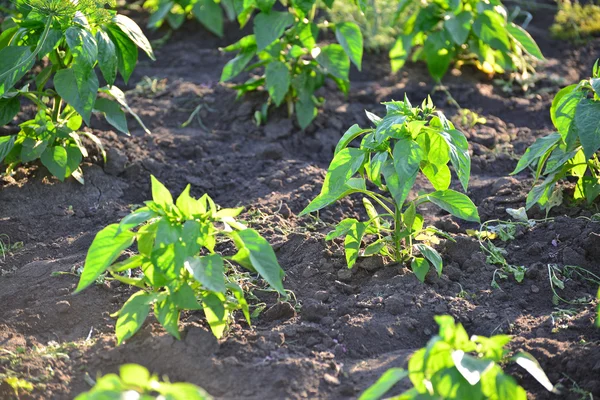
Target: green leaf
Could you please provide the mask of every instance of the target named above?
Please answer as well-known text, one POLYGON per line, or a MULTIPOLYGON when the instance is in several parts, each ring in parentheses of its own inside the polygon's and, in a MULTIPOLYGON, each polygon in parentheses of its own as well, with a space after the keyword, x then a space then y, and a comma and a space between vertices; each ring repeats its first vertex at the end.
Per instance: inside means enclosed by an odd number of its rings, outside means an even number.
POLYGON ((444 191, 438 191, 425 195, 424 198, 439 206, 441 208, 453 215, 464 220, 474 222, 480 222, 477 208, 469 198, 469 197, 461 193, 449 189, 444 191))
POLYGON ((81 152, 77 146, 72 145, 65 148, 66 147, 59 146, 47 147, 40 157, 43 165, 56 177, 62 181, 69 176, 78 168, 82 158, 81 152))
POLYGON ((106 27, 107 32, 115 46, 115 49, 117 57, 117 62, 118 70, 127 84, 135 68, 138 57, 138 49, 134 42, 124 33, 114 25, 109 25, 106 27))
POLYGON ((238 249, 246 249, 248 260, 254 269, 268 282, 270 286, 277 290, 281 295, 285 295, 285 290, 282 283, 282 279, 285 274, 279 265, 274 251, 270 245, 259 233, 252 229, 246 229, 238 232, 234 232, 230 234, 234 240, 238 249))
POLYGON ((588 160, 600 147, 600 102, 595 101, 588 99, 583 99, 578 103, 575 113, 575 122, 581 143, 582 144, 585 156, 588 160))
POLYGON ((515 169, 511 174, 512 175, 519 173, 530 165, 542 156, 561 140, 561 135, 558 133, 554 133, 538 139, 528 148, 520 159, 515 169))
POLYGON ((100 29, 96 33, 96 40, 98 47, 98 65, 107 84, 112 86, 114 83, 117 75, 118 61, 116 47, 107 33, 100 29))
POLYGON ((142 207, 133 212, 122 219, 119 224, 119 228, 117 234, 121 233, 122 231, 129 230, 138 226, 157 216, 155 212, 151 210, 147 207, 142 207))
POLYGON ((493 49, 502 51, 503 52, 510 52, 510 44, 507 32, 507 24, 503 16, 498 12, 490 10, 486 10, 475 18, 473 25, 473 31, 484 43, 490 45, 493 49))
POLYGON ((450 35, 452 39, 457 45, 462 46, 466 41, 472 26, 472 20, 473 14, 469 11, 463 11, 457 15, 451 14, 449 19, 444 20, 444 26, 450 35))
POLYGON ((103 113, 107 121, 114 127, 121 132, 129 135, 129 131, 125 114, 121 108, 118 103, 104 98, 98 97, 96 101, 94 108, 97 111, 103 113))
POLYGON ((418 250, 434 267, 439 276, 441 276, 443 266, 443 262, 441 257, 437 251, 431 247, 427 245, 423 244, 415 244, 415 246, 418 250))
POLYGON ((440 81, 444 76, 448 70, 454 56, 453 46, 445 31, 437 31, 427 36, 424 44, 423 49, 428 69, 431 75, 435 80, 440 81))
POLYGON ((78 26, 71 26, 65 31, 65 36, 67 44, 74 58, 72 67, 81 70, 85 73, 89 72, 94 66, 98 58, 98 47, 95 38, 89 31, 78 26))
POLYGON ((151 174, 151 179, 152 193, 153 201, 161 207, 166 209, 173 204, 173 198, 171 194, 167 188, 151 174))
POLYGON ((160 27, 171 10, 174 7, 175 3, 174 1, 169 1, 159 5, 157 9, 153 11, 148 20, 147 27, 155 29, 160 27))
POLYGON ((203 302, 204 312, 212 332, 217 338, 221 338, 227 326, 227 319, 229 315, 229 311, 224 306, 226 299, 224 295, 219 293, 211 293, 203 297, 203 302))
POLYGON ((345 241, 345 254, 348 268, 352 268, 357 260, 360 251, 362 240, 367 228, 366 223, 358 222, 353 225, 349 229, 346 234, 345 241))
POLYGON ((305 99, 301 99, 296 103, 295 107, 297 120, 301 128, 304 129, 309 126, 312 121, 317 117, 318 111, 311 97, 305 99))
POLYGON ((212 254, 206 256, 189 258, 186 262, 186 267, 192 274, 195 279, 199 282, 208 290, 225 294, 226 289, 225 282, 225 270, 223 260, 221 256, 217 254, 212 254))
POLYGON ((361 167, 365 160, 365 152, 359 149, 353 148, 346 148, 339 151, 334 157, 329 166, 320 195, 311 202, 300 214, 300 216, 316 211, 336 201, 340 195, 350 189, 347 184, 350 179, 361 167))
POLYGON ((14 146, 15 138, 14 134, 10 136, 0 136, 0 163, 3 161, 6 156, 10 153, 14 146))
POLYGON ((466 379, 469 384, 473 386, 480 382, 482 374, 494 364, 491 360, 480 359, 470 355, 461 350, 452 351, 452 357, 455 366, 459 373, 466 379))
POLYGON ((113 21, 128 38, 147 54, 150 59, 155 60, 155 57, 150 43, 140 28, 133 20, 126 16, 118 14, 114 17, 113 21))
POLYGON ((412 45, 413 37, 411 36, 403 35, 398 38, 389 52, 389 57, 390 59, 392 72, 395 73, 401 69, 405 64, 409 57, 412 49, 412 45))
POLYGON ((166 297, 164 300, 156 302, 154 306, 154 312, 157 319, 164 328, 169 333, 178 339, 180 339, 180 335, 178 327, 180 312, 177 306, 174 302, 170 297, 166 297))
POLYGON ((177 305, 179 309, 188 310, 197 310, 202 309, 202 306, 199 304, 194 291, 189 284, 185 283, 180 287, 180 289, 172 294, 173 302, 177 305))
POLYGON ((149 313, 151 303, 155 299, 154 295, 143 291, 139 291, 130 297, 119 312, 119 316, 115 328, 117 339, 117 345, 130 338, 139 330, 149 313))
POLYGON ((35 62, 35 57, 32 57, 32 53, 29 47, 21 46, 8 46, 0 50, 0 96, 2 96, 10 90, 33 66, 35 62), (24 62, 19 68, 14 68, 24 62))
POLYGON ((199 0, 193 4, 192 12, 196 19, 210 31, 219 37, 223 37, 223 13, 219 4, 213 0, 199 0))
POLYGON ((22 143, 21 156, 21 162, 30 162, 39 158, 40 158, 48 146, 49 142, 48 140, 36 140, 30 137, 26 137, 22 143))
POLYGON ((339 141, 335 148, 334 155, 338 153, 343 149, 347 147, 353 140, 362 134, 371 130, 369 129, 362 129, 358 124, 354 124, 347 130, 339 141))
POLYGON ((266 80, 266 84, 269 94, 277 106, 281 105, 290 87, 291 80, 290 72, 285 63, 278 61, 271 61, 265 69, 266 80))
POLYGON ((325 240, 329 241, 344 235, 359 221, 353 218, 346 218, 338 223, 333 231, 330 231, 326 236, 325 240))
POLYGON ((439 133, 445 139, 450 151, 450 158, 451 162, 464 190, 467 191, 470 177, 471 167, 471 161, 469 153, 467 140, 463 133, 454 129, 439 133))
POLYGON ((234 58, 227 62, 223 69, 220 80, 220 82, 224 82, 234 78, 242 72, 246 66, 254 56, 257 50, 256 45, 250 45, 250 46, 243 48, 241 52, 234 58))
POLYGON ((344 81, 348 81, 349 79, 350 60, 343 47, 338 44, 332 44, 322 47, 321 51, 315 60, 324 68, 326 72, 344 81))
POLYGON ((133 116, 142 128, 147 134, 151 134, 150 130, 147 128, 139 116, 129 106, 126 99, 125 95, 122 90, 117 87, 118 86, 112 86, 99 89, 104 93, 108 94, 118 102, 129 114, 133 116))
POLYGON ((293 24, 294 20, 293 15, 287 12, 271 11, 268 13, 262 12, 254 17, 254 33, 256 38, 256 42, 258 47, 258 52, 263 50, 276 40, 280 38, 286 28, 293 24))
POLYGON ((421 168, 421 170, 436 190, 445 190, 449 188, 451 181, 451 173, 449 167, 446 165, 442 165, 438 166, 427 161, 421 168))
POLYGON ((395 143, 393 151, 393 166, 399 180, 399 186, 394 188, 394 190, 390 189, 393 197, 396 202, 397 206, 401 206, 406 199, 415 181, 419 168, 421 162, 423 158, 423 152, 418 143, 410 139, 402 138, 395 143))
POLYGON ((292 4, 295 10, 300 11, 302 16, 308 16, 310 12, 314 5, 316 1, 317 0, 292 0, 292 4))
POLYGON ((358 400, 379 400, 400 381, 408 376, 408 371, 401 368, 391 368, 386 371, 377 381, 364 392, 360 396, 358 400))
POLYGON ((554 385, 550 381, 540 365, 536 359, 530 354, 526 352, 521 352, 512 358, 516 363, 523 368, 530 374, 548 391, 555 392, 554 385))
POLYGON ((9 98, 0 98, 0 126, 6 125, 11 122, 20 110, 20 103, 19 98, 17 96, 9 98))
POLYGON ((338 43, 339 42, 350 59, 357 67, 361 71, 361 67, 363 54, 363 37, 360 28, 355 23, 349 22, 345 22, 336 24, 336 30, 335 32, 338 43))
POLYGON ((256 5, 262 12, 267 13, 271 10, 276 2, 276 0, 256 0, 256 5))
POLYGON ((64 69, 59 71, 55 74, 54 81, 55 88, 58 94, 82 116, 87 125, 90 125, 91 114, 95 104, 99 87, 99 83, 96 75, 93 69, 87 72, 73 69, 64 69))
POLYGON ((119 224, 111 224, 99 232, 95 237, 88 251, 82 273, 75 293, 78 293, 93 283, 101 274, 105 272, 114 261, 120 256, 122 252, 133 244, 135 234, 127 230, 121 232, 117 234, 119 228, 119 224))
POLYGON ((411 264, 411 268, 413 271, 416 277, 422 282, 424 282, 427 274, 430 268, 428 261, 421 257, 416 257, 412 260, 411 264))
POLYGON ((545 59, 540 49, 534 39, 530 35, 529 33, 519 26, 511 22, 512 23, 507 24, 506 27, 509 33, 521 46, 525 51, 534 57, 540 60, 545 59))

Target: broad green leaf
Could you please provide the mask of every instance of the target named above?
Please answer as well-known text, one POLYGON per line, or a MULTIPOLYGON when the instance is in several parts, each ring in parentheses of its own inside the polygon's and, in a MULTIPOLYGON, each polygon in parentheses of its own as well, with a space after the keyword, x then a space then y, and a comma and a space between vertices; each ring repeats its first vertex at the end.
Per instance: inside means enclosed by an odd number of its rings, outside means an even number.
POLYGON ((273 249, 267 241, 256 231, 252 229, 247 229, 240 231, 231 234, 239 250, 243 248, 247 249, 247 256, 252 266, 270 286, 277 290, 281 295, 285 295, 285 290, 282 283, 284 272, 279 265, 273 249))
POLYGON ((189 284, 185 283, 177 291, 172 294, 173 301, 179 309, 188 310, 197 310, 202 309, 202 306, 199 304, 193 289, 191 288, 189 284))
POLYGON ((254 33, 256 40, 258 51, 262 51, 263 50, 276 40, 280 38, 286 28, 293 24, 294 18, 292 14, 286 12, 274 11, 272 10, 268 13, 261 12, 254 17, 254 33))
POLYGON ((197 211, 198 202, 190 196, 191 185, 189 183, 186 187, 178 197, 176 201, 176 206, 187 219, 192 219, 193 215, 198 212, 197 211))
POLYGON ((446 165, 442 165, 438 166, 427 162, 425 165, 421 167, 421 170, 436 190, 445 190, 449 188, 451 181, 451 173, 449 167, 446 165))
POLYGON ((98 79, 93 69, 86 72, 80 70, 70 69, 58 70, 54 77, 54 83, 57 93, 82 116, 87 125, 90 125, 91 114, 95 104, 99 87, 98 79))
POLYGON ((214 292, 225 293, 226 289, 225 284, 225 270, 223 260, 221 256, 217 254, 212 254, 206 256, 189 258, 186 262, 186 268, 192 273, 193 277, 207 289, 214 292))
POLYGON ((167 188, 151 174, 152 197, 154 202, 163 208, 167 208, 173 204, 173 199, 171 194, 167 188))
POLYGON ((526 203, 526 209, 529 210, 534 204, 539 203, 543 207, 548 201, 552 193, 555 186, 557 180, 556 173, 554 173, 546 177, 544 181, 538 185, 534 186, 530 191, 527 196, 526 203))
POLYGON ((309 51, 316 47, 317 39, 319 31, 318 26, 314 23, 306 23, 308 24, 303 24, 298 33, 298 38, 303 46, 309 51))
POLYGON ((339 141, 335 148, 334 155, 338 153, 341 150, 345 148, 356 138, 362 134, 371 130, 369 129, 362 129, 358 124, 354 124, 347 130, 339 141))
POLYGON ((320 195, 309 204, 300 214, 301 216, 311 212, 316 211, 337 200, 339 195, 343 193, 349 189, 347 183, 360 168, 365 160, 365 152, 359 149, 353 148, 345 148, 337 153, 329 166, 320 195))
POLYGON ((522 47, 525 51, 534 57, 540 60, 545 59, 540 49, 534 39, 530 35, 529 33, 519 26, 511 22, 506 25, 506 27, 509 33, 522 47))
POLYGON ((510 52, 510 43, 507 32, 507 23, 502 15, 496 11, 486 10, 475 18, 473 25, 473 31, 483 42, 489 45, 494 49, 504 52, 510 52))
POLYGON ((512 175, 516 174, 520 172, 526 168, 538 159, 543 155, 561 140, 561 135, 558 133, 554 133, 538 139, 529 147, 520 159, 515 169, 511 174, 512 175))
POLYGON ((361 246, 362 240, 367 228, 366 224, 362 222, 357 222, 350 227, 346 234, 345 241, 345 252, 346 260, 348 268, 352 268, 356 262, 358 258, 361 246))
POLYGON ((499 366, 496 365, 492 368, 491 368, 482 375, 481 383, 482 391, 488 398, 493 398, 499 400, 527 400, 527 394, 525 390, 515 382, 513 378, 503 373, 499 366))
POLYGON ((439 206, 441 208, 453 215, 464 220, 474 222, 480 222, 478 212, 476 207, 468 196, 450 189, 449 190, 433 192, 424 196, 424 198, 439 206))
POLYGON ((106 271, 109 267, 122 253, 126 249, 132 245, 136 234, 126 230, 118 234, 119 224, 111 224, 99 232, 95 237, 88 251, 82 273, 75 293, 78 293, 93 283, 100 275, 106 271))
POLYGON ((107 33, 100 29, 96 33, 96 40, 98 47, 98 65, 107 84, 112 86, 114 83, 116 78, 118 65, 118 59, 115 45, 107 33))
POLYGON ((413 37, 412 36, 402 35, 396 41, 394 45, 389 52, 389 56, 391 65, 392 72, 395 73, 401 69, 405 64, 411 54, 413 37))
POLYGON ((325 195, 320 195, 315 198, 311 202, 302 212, 299 216, 319 210, 335 202, 340 199, 348 196, 353 193, 366 192, 366 182, 364 178, 351 178, 337 195, 337 196, 333 193, 329 193, 325 195))
POLYGON ((467 191, 471 170, 471 161, 469 153, 468 144, 467 140, 463 133, 452 128, 451 130, 438 132, 445 139, 450 151, 450 159, 455 171, 464 190, 467 191))
POLYGON ((590 81, 590 85, 591 85, 593 90, 594 90, 595 95, 600 97, 600 78, 591 78, 590 81))
POLYGON ((114 127, 121 132, 129 135, 129 131, 125 114, 118 103, 115 102, 108 99, 99 97, 96 100, 94 108, 97 111, 103 113, 107 121, 114 127))
POLYGON ((149 313, 151 304, 155 299, 154 295, 143 291, 139 291, 130 297, 119 312, 119 316, 115 328, 117 339, 117 345, 130 338, 139 330, 149 313))
POLYGON ((6 93, 31 69, 35 62, 35 58, 32 53, 29 47, 21 46, 8 46, 0 50, 0 96, 2 96, 6 93))
POLYGON ((15 140, 15 136, 11 135, 12 136, 0 136, 0 164, 4 159, 10 152, 13 149, 15 140))
POLYGON ((401 206, 406 199, 415 181, 419 169, 420 163, 423 158, 423 151, 418 143, 410 139, 404 138, 397 141, 394 146, 393 153, 393 165, 398 177, 400 186, 393 191, 392 194, 396 202, 397 206, 401 206))
POLYGON ((344 235, 359 221, 353 218, 346 218, 338 223, 333 231, 330 231, 326 236, 325 240, 329 241, 344 235))
POLYGON ((36 140, 30 137, 26 137, 22 142, 21 155, 20 153, 21 162, 25 163, 33 161, 41 157, 44 152, 48 146, 49 142, 48 140, 36 140))
POLYGON ((180 335, 178 327, 179 319, 180 312, 177 306, 170 297, 166 297, 164 300, 156 302, 154 306, 154 312, 157 319, 165 329, 169 333, 178 339, 180 339, 180 335))
POLYGON ((119 228, 117 234, 121 233, 123 231, 129 230, 134 228, 140 225, 157 216, 155 212, 151 210, 147 207, 143 207, 136 210, 132 213, 123 218, 119 224, 119 228))
POLYGON ((476 385, 481 379, 482 374, 489 368, 494 365, 492 361, 477 358, 468 354, 461 350, 452 351, 452 358, 456 367, 459 372, 467 381, 471 385, 476 385))
POLYGON ((135 68, 138 57, 138 48, 134 42, 121 30, 117 27, 113 25, 107 25, 106 30, 114 45, 117 57, 117 62, 118 70, 127 84, 135 68))
POLYGON ((160 27, 167 16, 170 12, 173 7, 174 7, 175 3, 174 1, 168 1, 159 5, 157 9, 153 11, 148 20, 147 27, 155 29, 160 27))
POLYGON ((0 126, 4 126, 11 122, 20 110, 20 103, 19 98, 17 96, 9 98, 0 98, 0 126))
POLYGON ((309 126, 312 121, 317 117, 318 111, 311 98, 301 98, 295 105, 296 114, 297 120, 301 128, 304 129, 309 126))
POLYGON ((408 371, 401 368, 391 368, 386 371, 377 381, 364 392, 363 392, 359 398, 359 400, 378 400, 382 398, 386 393, 400 381, 408 376, 408 371))
POLYGON ((133 116, 142 128, 147 134, 152 134, 149 130, 145 125, 139 116, 129 106, 126 99, 125 95, 122 90, 117 87, 113 85, 113 86, 101 88, 100 90, 104 93, 108 94, 118 102, 129 114, 133 116))
POLYGON ((412 260, 411 264, 411 268, 417 278, 422 282, 424 282, 427 274, 430 268, 428 261, 421 257, 416 257, 412 260))
POLYGON ((234 58, 227 62, 223 70, 221 75, 220 82, 224 82, 234 78, 242 72, 246 66, 254 56, 257 50, 256 45, 252 45, 242 49, 240 53, 234 58))
POLYGON ((56 177, 61 181, 70 176, 78 167, 81 161, 82 157, 81 151, 76 146, 70 145, 72 146, 65 147, 59 146, 47 147, 40 157, 43 165, 56 177))
POLYGON ((265 67, 266 84, 269 94, 278 107, 283 102, 291 84, 291 78, 289 69, 283 62, 277 61, 272 61, 265 67))
POLYGON ((361 70, 363 51, 363 37, 360 29, 354 22, 344 22, 335 25, 336 29, 335 33, 337 39, 352 62, 357 66, 358 70, 361 70))
POLYGON ((437 31, 428 35, 423 46, 423 51, 427 64, 428 69, 431 75, 435 80, 440 81, 444 76, 448 70, 451 63, 454 57, 454 53, 453 46, 447 34, 443 31, 437 31))
POLYGON ((466 41, 472 26, 472 20, 473 14, 469 11, 463 11, 457 15, 451 14, 449 18, 444 20, 444 26, 450 35, 452 39, 457 45, 462 46, 466 41))
POLYGON ((140 365, 134 364, 126 364, 119 367, 119 373, 122 381, 126 384, 141 387, 145 387, 150 383, 151 377, 150 372, 144 367, 140 365))
POLYGON ((600 102, 588 99, 584 99, 579 102, 575 111, 575 123, 579 134, 579 138, 583 148, 585 156, 589 159, 600 147, 600 102))
POLYGON ((292 0, 292 5, 293 7, 296 11, 300 11, 300 15, 305 16, 309 15, 310 12, 314 5, 316 1, 317 0, 292 0))
POLYGON ((227 319, 229 315, 229 311, 224 306, 226 299, 224 295, 219 293, 210 293, 204 297, 202 302, 207 322, 208 322, 212 332, 217 338, 221 338, 227 326, 227 319))
POLYGON ((223 12, 219 4, 213 0, 197 0, 192 7, 192 12, 196 19, 210 31, 219 37, 223 37, 223 12))
POLYGON ((567 144, 573 144, 577 138, 576 127, 574 123, 575 114, 577 106, 584 96, 584 94, 580 91, 575 91, 576 85, 571 85, 560 90, 554 98, 551 107, 551 115, 552 121, 557 130, 561 135, 567 144))
POLYGON ((349 77, 350 61, 348 56, 341 45, 337 44, 331 44, 321 48, 321 51, 315 60, 324 68, 326 72, 344 81, 348 81, 349 77))
POLYGON ((443 262, 441 257, 437 251, 431 247, 427 245, 423 244, 415 244, 415 246, 418 250, 434 267, 439 276, 441 276, 443 266, 443 262))
POLYGON ((98 58, 98 47, 95 38, 89 31, 78 26, 71 26, 66 30, 65 35, 66 41, 74 57, 72 68, 79 69, 86 74, 93 68, 98 58))
POLYGON ((121 14, 117 14, 114 18, 113 21, 128 38, 147 54, 150 59, 155 60, 155 57, 150 43, 140 28, 133 20, 126 16, 121 14))
POLYGON ((256 0, 256 5, 259 9, 261 11, 265 13, 268 13, 273 7, 276 2, 276 0, 256 0))

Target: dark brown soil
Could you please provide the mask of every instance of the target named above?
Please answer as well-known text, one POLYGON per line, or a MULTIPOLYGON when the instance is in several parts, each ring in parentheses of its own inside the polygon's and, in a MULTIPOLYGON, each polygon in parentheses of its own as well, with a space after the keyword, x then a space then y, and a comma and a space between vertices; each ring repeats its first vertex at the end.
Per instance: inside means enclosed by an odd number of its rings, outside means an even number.
MULTIPOLYGON (((553 382, 565 385, 563 395, 551 395, 520 370, 509 368, 534 399, 579 399, 575 386, 600 396, 600 332, 591 325, 595 317, 593 306, 559 305, 573 314, 559 321, 549 282, 548 264, 581 266, 600 276, 600 224, 584 219, 596 211, 568 203, 552 211, 555 220, 517 231, 516 240, 496 244, 508 250, 508 263, 529 267, 524 282, 500 281, 500 290, 490 286, 496 266, 488 265, 477 241, 464 234, 466 229, 478 227, 455 220, 434 209, 425 212, 430 222, 456 235, 456 242, 440 244, 445 264, 443 277, 429 276, 423 285, 404 267, 367 259, 348 273, 339 243, 325 243, 324 234, 336 220, 362 212, 360 202, 345 200, 314 217, 297 218, 297 214, 318 192, 335 145, 346 128, 355 123, 367 125, 364 109, 382 113, 381 101, 403 98, 405 93, 416 103, 431 93, 435 103, 449 116, 457 114, 443 93, 435 91, 423 65, 410 65, 398 75, 390 74, 386 57, 367 55, 363 74, 355 71, 349 99, 328 86, 321 93, 327 100, 315 123, 304 132, 280 110, 271 113, 267 126, 256 127, 252 115, 265 98, 256 94, 236 103, 234 91, 218 83, 220 72, 228 58, 216 49, 232 39, 215 40, 192 22, 157 51, 158 62, 143 61, 130 82, 138 82, 145 76, 167 80, 156 93, 141 89, 129 94, 130 102, 154 133, 149 137, 131 121, 132 137, 118 135, 97 119, 93 128, 110 152, 107 166, 93 155, 84 166, 85 186, 71 180, 61 183, 51 178, 43 167, 31 166, 0 182, 0 233, 25 246, 0 260, 0 346, 4 349, 0 372, 14 371, 37 385, 30 398, 69 399, 89 388, 83 377, 114 372, 120 364, 136 361, 171 380, 197 383, 218 399, 355 398, 388 367, 404 365, 408 357, 437 331, 433 315, 451 314, 472 334, 489 335, 503 333, 514 335, 512 350, 525 349, 536 356, 553 382), (184 332, 181 342, 171 338, 153 319, 127 344, 115 348, 113 312, 119 309, 132 291, 113 282, 95 286, 76 296, 71 295, 78 278, 73 274, 52 274, 72 271, 81 266, 95 233, 129 213, 130 207, 149 198, 149 174, 154 174, 176 194, 190 182, 194 196, 207 193, 222 206, 246 205, 245 217, 270 240, 286 273, 285 288, 294 293, 296 301, 285 305, 268 293, 256 291, 257 301, 267 306, 250 327, 240 320, 220 342, 208 332, 200 313, 189 313, 182 317, 184 332), (179 127, 200 104, 203 127, 196 121, 186 128, 179 127)), ((473 151, 473 174, 469 193, 479 208, 483 220, 508 218, 505 209, 523 206, 531 181, 528 175, 508 176, 529 143, 553 130, 548 111, 556 90, 587 75, 598 53, 598 40, 580 48, 552 40, 547 31, 552 17, 539 10, 531 30, 549 60, 539 69, 540 79, 531 91, 506 93, 480 73, 467 69, 446 79, 447 87, 462 106, 479 112, 488 122, 467 131, 473 151)), ((598 286, 570 279, 561 295, 568 300, 595 295, 598 286)), ((11 398, 7 388, 0 386, 0 398, 11 398)), ((541 211, 529 216, 543 218, 541 211)))

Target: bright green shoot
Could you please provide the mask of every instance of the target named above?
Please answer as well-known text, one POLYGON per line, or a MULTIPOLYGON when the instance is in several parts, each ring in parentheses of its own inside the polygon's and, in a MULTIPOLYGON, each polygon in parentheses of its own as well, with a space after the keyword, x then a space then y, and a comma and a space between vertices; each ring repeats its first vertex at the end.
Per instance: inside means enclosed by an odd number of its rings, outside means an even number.
POLYGON ((140 290, 131 296, 117 314, 116 333, 119 344, 133 336, 141 327, 153 306, 155 317, 171 335, 179 338, 179 318, 181 310, 203 310, 208 324, 215 336, 222 337, 234 310, 241 310, 250 325, 249 309, 243 290, 232 275, 237 265, 259 274, 268 284, 282 296, 286 295, 282 283, 284 274, 269 243, 257 232, 236 221, 235 217, 242 212, 242 208, 230 209, 219 209, 207 194, 198 199, 191 198, 189 184, 175 202, 169 192, 156 178, 152 177, 152 190, 153 200, 123 219, 120 223, 109 225, 97 234, 89 250, 76 292, 77 293, 94 283, 99 276, 107 271, 115 279, 140 290), (217 244, 229 240, 238 250, 233 256, 222 256, 216 250, 217 244), (121 261, 116 260, 137 241, 137 253, 121 261))
POLYGON ((363 203, 369 220, 343 219, 333 231, 327 235, 328 241, 345 235, 346 262, 349 268, 353 267, 359 256, 365 257, 378 255, 388 257, 397 262, 409 263, 418 279, 423 281, 432 264, 438 274, 442 274, 442 258, 432 246, 438 242, 438 235, 450 237, 432 226, 425 227, 423 216, 418 213, 418 208, 425 203, 432 203, 457 217, 468 221, 479 222, 479 215, 476 207, 466 195, 451 189, 451 164, 464 190, 468 187, 471 165, 467 140, 442 113, 436 111, 430 98, 414 108, 406 97, 404 101, 386 102, 387 115, 381 118, 367 112, 375 128, 361 128, 357 125, 352 126, 343 136, 337 146, 320 194, 302 211, 301 215, 317 211, 353 193, 360 193, 364 195, 363 203), (411 196, 419 170, 431 185, 434 191, 421 191, 419 195, 411 196), (362 137, 362 142, 358 148, 348 146, 356 139, 362 137), (367 189, 366 181, 377 187, 377 191, 367 189), (363 241, 369 243, 363 250, 363 241))

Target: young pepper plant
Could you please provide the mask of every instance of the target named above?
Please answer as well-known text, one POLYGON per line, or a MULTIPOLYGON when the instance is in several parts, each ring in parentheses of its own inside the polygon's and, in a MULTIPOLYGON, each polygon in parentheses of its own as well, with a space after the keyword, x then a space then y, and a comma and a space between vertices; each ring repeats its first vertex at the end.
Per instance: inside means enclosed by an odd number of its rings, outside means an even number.
POLYGON ((525 152, 512 174, 516 174, 530 167, 534 170, 535 184, 527 196, 526 207, 528 209, 537 204, 548 213, 552 207, 561 204, 563 199, 562 188, 556 184, 569 176, 576 179, 574 200, 585 200, 590 204, 600 196, 600 161, 597 156, 600 145, 600 67, 597 60, 591 78, 583 80, 579 83, 568 86, 559 91, 552 102, 550 113, 556 132, 536 140, 525 152))
POLYGON ((347 94, 349 89, 349 73, 351 61, 361 70, 363 47, 363 39, 361 31, 355 23, 326 23, 319 25, 315 22, 316 4, 315 0, 292 1, 283 12, 273 10, 275 1, 245 1, 242 8, 237 10, 238 20, 243 27, 255 10, 259 11, 253 21, 253 34, 244 37, 236 43, 224 48, 225 52, 237 52, 236 56, 225 65, 221 78, 221 82, 229 81, 245 71, 254 71, 260 68, 264 68, 244 83, 234 86, 239 96, 264 87, 268 92, 270 97, 263 107, 261 119, 265 119, 270 105, 280 106, 285 102, 290 116, 295 112, 299 125, 303 128, 307 127, 317 115, 317 106, 323 102, 315 96, 314 92, 323 85, 326 78, 332 78, 343 93, 347 94), (334 43, 323 46, 317 45, 319 30, 326 28, 334 32, 339 43, 334 43))
POLYGON ((114 85, 118 73, 128 82, 137 62, 139 46, 150 58, 154 59, 152 48, 137 24, 129 18, 105 8, 105 4, 115 8, 116 1, 90 0, 19 0, 17 5, 22 17, 14 17, 0 36, 0 125, 7 125, 20 112, 22 99, 32 103, 36 109, 36 117, 21 123, 19 132, 0 135, 0 163, 6 164, 9 171, 19 164, 39 159, 53 175, 62 180, 72 175, 83 183, 80 164, 87 153, 81 136, 86 136, 99 146, 104 153, 99 139, 90 132, 81 130, 83 122, 89 126, 93 110, 103 114, 108 122, 121 132, 129 134, 123 107, 141 122, 128 106, 123 92, 114 85), (101 88, 96 69, 100 70, 107 86, 101 88), (36 68, 36 60, 41 64, 41 68, 36 68))
POLYGON ((400 11, 407 9, 406 18, 403 22, 404 32, 397 40, 390 52, 391 65, 394 72, 398 71, 412 55, 412 59, 425 61, 431 76, 439 82, 445 75, 453 61, 459 64, 472 63, 481 70, 489 74, 500 73, 507 71, 519 71, 523 80, 533 71, 532 59, 543 60, 543 55, 533 38, 522 28, 511 21, 507 11, 499 0, 430 0, 418 2, 401 0, 400 11), (420 6, 412 7, 416 2, 420 6))
POLYGON ((378 400, 393 388, 395 384, 408 377, 414 387, 393 398, 402 400, 433 399, 460 400, 465 399, 481 400, 486 399, 511 400, 527 400, 527 393, 512 377, 504 373, 501 364, 511 361, 525 369, 548 391, 557 392, 536 359, 530 353, 522 352, 508 358, 509 351, 505 347, 512 338, 507 335, 498 335, 490 337, 476 336, 469 337, 461 323, 456 323, 452 317, 446 315, 434 317, 440 328, 439 334, 429 340, 425 348, 420 349, 408 360, 408 370, 393 368, 385 372, 380 379, 360 396, 358 400, 378 400))
POLYGON ((448 236, 434 227, 424 227, 423 216, 416 211, 424 203, 433 203, 453 215, 468 221, 479 222, 478 209, 465 194, 449 189, 451 178, 450 163, 453 167, 463 188, 467 190, 471 166, 467 140, 442 113, 436 112, 430 98, 414 108, 406 97, 403 102, 395 101, 384 103, 387 109, 386 117, 381 118, 366 112, 375 127, 364 129, 355 124, 346 132, 337 145, 320 193, 299 215, 317 211, 353 193, 360 193, 366 196, 363 201, 369 219, 365 222, 350 218, 342 220, 332 232, 326 236, 328 241, 345 235, 345 254, 348 267, 352 268, 359 256, 386 256, 397 262, 408 262, 418 279, 424 281, 432 263, 438 274, 442 273, 442 258, 431 245, 437 243, 437 235, 448 236), (419 171, 428 179, 435 190, 409 199, 419 171), (349 147, 350 142, 362 136, 360 147, 349 147), (367 190, 367 180, 380 191, 367 190), (367 239, 370 243, 362 250, 362 242, 367 239), (379 214, 376 205, 384 212, 379 214))
POLYGON ((99 276, 108 272, 113 279, 140 289, 129 298, 117 314, 116 333, 119 344, 133 336, 141 327, 153 306, 155 317, 169 333, 179 338, 178 322, 181 310, 203 310, 213 334, 218 337, 222 337, 234 310, 241 310, 250 325, 249 308, 241 288, 232 273, 237 265, 257 273, 282 296, 286 295, 282 284, 283 272, 269 243, 256 231, 248 228, 234 219, 243 209, 219 209, 207 194, 198 199, 191 198, 189 184, 174 203, 171 193, 152 175, 152 200, 116 224, 111 224, 97 234, 88 252, 76 293, 93 284, 99 276), (216 250, 217 244, 226 240, 232 241, 238 251, 232 256, 221 256, 216 250), (138 252, 122 261, 114 262, 137 241, 138 252), (132 277, 132 270, 141 268, 141 274, 132 277))

